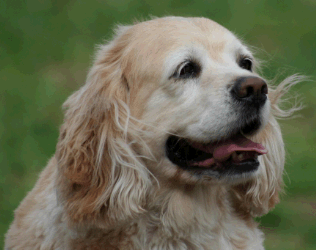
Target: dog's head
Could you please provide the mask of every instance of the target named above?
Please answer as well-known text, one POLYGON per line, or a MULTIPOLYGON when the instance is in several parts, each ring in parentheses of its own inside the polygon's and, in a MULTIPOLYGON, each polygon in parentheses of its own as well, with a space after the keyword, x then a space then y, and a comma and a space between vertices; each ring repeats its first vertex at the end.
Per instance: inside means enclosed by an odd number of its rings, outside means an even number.
MULTIPOLYGON (((152 90, 147 100, 143 101, 142 113, 140 120, 151 126, 152 135, 148 142, 154 150, 155 158, 160 160, 160 168, 153 167, 152 172, 159 172, 169 178, 175 176, 180 181, 199 181, 203 180, 222 181, 237 181, 251 177, 257 174, 259 169, 258 155, 266 154, 267 150, 262 144, 251 141, 248 137, 256 134, 265 127, 270 117, 270 102, 268 96, 268 87, 265 81, 255 73, 255 59, 249 50, 230 32, 216 23, 207 19, 195 18, 191 19, 179 18, 168 18, 139 25, 138 29, 139 33, 134 35, 139 39, 134 46, 137 57, 132 59, 134 63, 144 69, 140 76, 154 70, 156 78, 143 79, 138 78, 136 82, 146 88, 151 85, 152 90)), ((136 68, 131 72, 137 72, 136 68)))
POLYGON ((283 112, 276 106, 286 82, 276 90, 269 88, 267 82, 255 72, 256 60, 248 48, 233 34, 215 22, 204 18, 191 18, 167 17, 118 28, 114 40, 108 44, 99 48, 96 59, 84 86, 70 97, 65 104, 67 111, 57 147, 57 156, 59 167, 59 193, 70 216, 74 221, 91 220, 100 222, 102 218, 106 218, 108 224, 143 212, 148 202, 150 192, 157 181, 162 183, 171 182, 175 185, 183 185, 220 184, 229 186, 232 194, 244 209, 256 216, 266 213, 278 201, 278 193, 282 185, 282 176, 284 161, 284 148, 280 129, 273 115, 277 112, 283 112))

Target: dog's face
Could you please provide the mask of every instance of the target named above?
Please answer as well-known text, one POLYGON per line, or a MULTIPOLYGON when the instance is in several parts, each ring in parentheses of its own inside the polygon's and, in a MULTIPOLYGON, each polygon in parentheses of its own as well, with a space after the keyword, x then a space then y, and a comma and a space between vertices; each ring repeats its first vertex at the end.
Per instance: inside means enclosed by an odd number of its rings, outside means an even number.
POLYGON ((151 133, 146 140, 159 164, 149 164, 156 175, 171 178, 175 177, 181 181, 220 180, 234 180, 247 179, 255 175, 259 168, 258 157, 267 152, 263 146, 246 138, 258 133, 266 124, 269 118, 270 104, 267 95, 268 90, 266 82, 254 72, 255 61, 251 53, 246 46, 229 31, 213 21, 206 19, 164 18, 138 24, 130 28, 131 40, 128 51, 125 76, 130 88, 130 103, 131 113, 143 122, 151 133))
POLYGON ((66 203, 65 207, 74 221, 79 221, 89 216, 98 216, 104 205, 108 208, 108 216, 114 222, 133 214, 143 213, 142 204, 148 204, 148 197, 163 186, 165 191, 196 185, 225 184, 241 208, 255 216, 266 214, 278 201, 278 193, 282 188, 282 177, 285 156, 281 131, 274 116, 286 117, 296 110, 284 111, 278 106, 278 102, 291 85, 299 82, 301 78, 289 77, 276 88, 269 88, 264 80, 255 73, 255 59, 245 45, 229 31, 213 21, 203 18, 166 17, 119 28, 114 39, 109 43, 100 47, 96 55, 96 59, 88 75, 86 83, 83 87, 68 98, 64 105, 67 109, 61 131, 56 153, 59 172, 59 194, 66 203))

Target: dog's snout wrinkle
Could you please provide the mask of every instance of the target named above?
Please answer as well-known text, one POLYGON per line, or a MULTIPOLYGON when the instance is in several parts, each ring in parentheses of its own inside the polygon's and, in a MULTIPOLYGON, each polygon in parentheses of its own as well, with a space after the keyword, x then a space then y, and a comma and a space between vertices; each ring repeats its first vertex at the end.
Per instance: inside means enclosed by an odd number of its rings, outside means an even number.
POLYGON ((241 77, 236 80, 234 84, 231 92, 234 98, 235 98, 239 100, 247 102, 251 104, 263 105, 267 99, 268 89, 266 82, 262 79, 258 77, 241 77))

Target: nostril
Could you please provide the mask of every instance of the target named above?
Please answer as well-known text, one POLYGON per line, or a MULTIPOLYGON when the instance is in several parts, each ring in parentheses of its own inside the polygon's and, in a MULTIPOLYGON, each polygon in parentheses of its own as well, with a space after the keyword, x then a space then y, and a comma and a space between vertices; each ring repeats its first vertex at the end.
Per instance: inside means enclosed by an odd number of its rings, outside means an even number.
POLYGON ((261 94, 266 94, 264 95, 268 94, 268 88, 266 83, 265 82, 261 89, 261 94))
POLYGON ((252 86, 248 86, 250 87, 247 87, 246 92, 246 96, 244 97, 248 97, 252 95, 253 95, 254 91, 254 90, 252 86))

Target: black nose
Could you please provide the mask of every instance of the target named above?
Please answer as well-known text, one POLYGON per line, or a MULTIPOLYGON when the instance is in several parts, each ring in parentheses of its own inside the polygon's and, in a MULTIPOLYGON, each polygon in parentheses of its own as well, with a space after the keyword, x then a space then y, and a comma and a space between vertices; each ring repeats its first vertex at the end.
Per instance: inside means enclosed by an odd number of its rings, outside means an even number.
POLYGON ((230 93, 232 94, 234 98, 249 104, 253 104, 259 106, 263 105, 267 99, 268 89, 267 85, 264 80, 258 77, 241 77, 236 80, 230 93))

